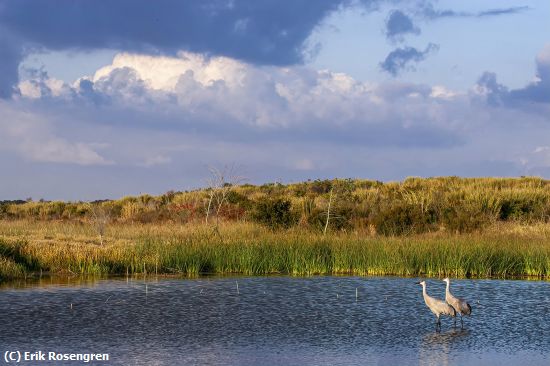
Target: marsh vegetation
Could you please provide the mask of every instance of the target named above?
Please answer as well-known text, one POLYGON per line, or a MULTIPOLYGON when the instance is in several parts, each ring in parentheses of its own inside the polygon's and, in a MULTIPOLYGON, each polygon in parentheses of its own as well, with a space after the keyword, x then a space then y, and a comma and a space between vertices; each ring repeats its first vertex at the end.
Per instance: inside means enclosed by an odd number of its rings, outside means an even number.
POLYGON ((0 277, 18 277, 41 272, 87 274, 128 274, 145 273, 195 275, 202 273, 284 274, 376 274, 475 277, 548 276, 550 272, 550 182, 537 178, 499 179, 494 178, 466 179, 449 177, 427 179, 411 178, 401 182, 386 183, 361 180, 338 180, 316 181, 285 185, 280 184, 225 186, 222 204, 212 205, 212 188, 185 192, 169 192, 160 196, 142 196, 95 202, 4 202, 0 208, 0 277))

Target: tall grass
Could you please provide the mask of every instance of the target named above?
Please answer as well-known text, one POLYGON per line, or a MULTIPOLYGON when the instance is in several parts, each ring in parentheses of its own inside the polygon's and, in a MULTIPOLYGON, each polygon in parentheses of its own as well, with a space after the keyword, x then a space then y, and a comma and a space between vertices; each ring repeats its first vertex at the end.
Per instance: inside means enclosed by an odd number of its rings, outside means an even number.
POLYGON ((101 246, 94 230, 87 226, 72 223, 16 221, 12 222, 0 222, 0 278, 18 277, 39 272, 74 274, 177 274, 191 276, 208 273, 228 274, 233 273, 252 275, 281 273, 295 275, 334 274, 428 276, 487 277, 531 276, 541 278, 550 276, 550 230, 547 225, 524 226, 507 224, 484 232, 457 235, 448 233, 422 234, 403 237, 365 236, 352 233, 332 233, 325 236, 320 233, 296 228, 283 231, 272 231, 253 223, 224 223, 217 232, 204 225, 165 225, 139 224, 111 225, 106 234, 106 244, 101 246))
POLYGON ((327 221, 328 204, 332 201, 328 231, 365 231, 391 236, 443 231, 466 233, 483 230, 497 222, 534 223, 550 223, 550 181, 533 177, 511 178, 473 178, 439 177, 434 178, 408 178, 401 182, 382 182, 366 180, 348 180, 338 179, 287 184, 277 184, 227 186, 227 194, 220 207, 212 208, 210 199, 212 191, 208 189, 199 189, 189 192, 170 192, 157 196, 145 195, 91 203, 82 202, 0 201, 0 219, 28 219, 40 221, 59 220, 88 223, 94 220, 94 210, 105 212, 112 222, 131 223, 174 223, 185 224, 206 221, 206 213, 224 221, 249 221, 261 223, 275 230, 283 230, 291 226, 299 226, 322 231, 327 221))

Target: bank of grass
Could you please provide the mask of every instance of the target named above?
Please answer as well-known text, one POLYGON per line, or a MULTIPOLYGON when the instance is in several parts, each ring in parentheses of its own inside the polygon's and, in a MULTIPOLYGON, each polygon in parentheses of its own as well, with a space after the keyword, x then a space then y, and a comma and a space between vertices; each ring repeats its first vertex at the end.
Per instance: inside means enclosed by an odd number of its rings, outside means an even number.
POLYGON ((295 228, 287 230, 272 231, 253 223, 233 222, 221 225, 218 231, 202 224, 113 224, 108 227, 104 245, 100 245, 96 232, 90 225, 73 222, 0 221, 0 277, 5 279, 47 273, 80 274, 175 274, 189 276, 204 274, 244 274, 248 275, 281 274, 301 275, 326 274, 481 277, 505 277, 528 276, 546 279, 550 274, 550 228, 545 224, 530 225, 508 224, 496 225, 481 232, 465 234, 455 234, 443 232, 396 237, 382 236, 356 232, 350 233, 339 232, 326 234, 295 228))

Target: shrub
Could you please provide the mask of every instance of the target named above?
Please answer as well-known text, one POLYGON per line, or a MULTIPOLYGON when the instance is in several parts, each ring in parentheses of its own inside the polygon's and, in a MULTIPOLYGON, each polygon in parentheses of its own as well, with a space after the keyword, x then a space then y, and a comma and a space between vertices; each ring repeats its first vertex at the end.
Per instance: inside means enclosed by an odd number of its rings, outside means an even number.
MULTIPOLYGON (((352 228, 353 211, 351 207, 345 207, 335 206, 331 208, 329 223, 328 227, 330 231, 339 231, 348 230, 352 228)), ((308 219, 308 223, 314 228, 319 230, 323 230, 326 224, 327 210, 315 209, 308 219)))
POLYGON ((492 219, 489 215, 483 212, 471 204, 465 204, 460 207, 446 207, 443 212, 442 222, 446 229, 454 232, 463 233, 475 231, 480 229, 490 223, 492 219))
POLYGON ((420 206, 411 204, 401 201, 383 201, 377 212, 374 212, 370 220, 378 233, 385 235, 405 235, 413 233, 420 233, 428 231, 435 228, 436 217, 433 211, 429 211, 423 212, 420 206))
POLYGON ((254 211, 253 217, 256 221, 272 229, 283 228, 289 228, 297 222, 297 216, 291 212, 291 201, 280 199, 264 199, 256 204, 255 213, 254 211))

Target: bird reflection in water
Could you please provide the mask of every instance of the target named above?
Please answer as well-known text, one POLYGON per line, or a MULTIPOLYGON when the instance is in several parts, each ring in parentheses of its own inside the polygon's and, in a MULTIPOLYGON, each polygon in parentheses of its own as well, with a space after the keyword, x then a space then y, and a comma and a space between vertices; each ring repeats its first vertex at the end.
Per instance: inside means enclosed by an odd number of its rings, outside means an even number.
POLYGON ((419 351, 419 366, 443 366, 455 363, 450 358, 452 347, 464 339, 466 339, 470 332, 468 329, 458 328, 453 328, 445 332, 438 331, 427 333, 422 339, 419 351))

